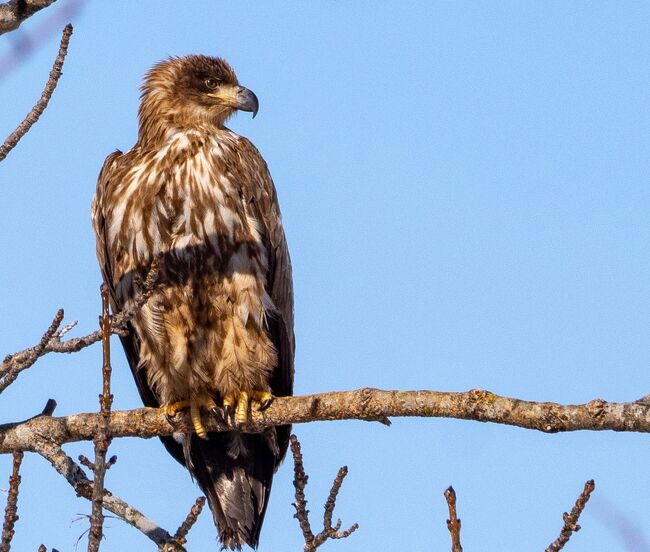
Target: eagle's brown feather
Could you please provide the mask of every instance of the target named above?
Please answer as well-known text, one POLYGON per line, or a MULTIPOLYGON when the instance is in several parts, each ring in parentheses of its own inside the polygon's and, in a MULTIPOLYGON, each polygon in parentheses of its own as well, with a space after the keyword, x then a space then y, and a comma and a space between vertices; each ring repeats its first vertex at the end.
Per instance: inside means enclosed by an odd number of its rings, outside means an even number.
MULTIPOLYGON (((263 389, 279 396, 292 394, 294 345, 291 265, 276 195, 266 164, 253 144, 222 126, 234 108, 212 100, 203 83, 210 77, 229 89, 238 86, 234 73, 223 60, 196 55, 163 61, 148 73, 143 86, 138 143, 126 153, 114 152, 106 160, 100 174, 92 209, 99 263, 116 311, 130 306, 153 259, 160 256, 160 275, 157 290, 133 318, 131 331, 122 341, 141 396, 147 406, 167 405, 182 400, 202 401, 263 389)), ((274 472, 286 452, 290 427, 280 427, 257 436, 235 432, 208 434, 207 440, 185 435, 180 441, 163 437, 163 443, 178 461, 187 466, 206 494, 224 547, 239 548, 244 542, 256 547, 274 472)))

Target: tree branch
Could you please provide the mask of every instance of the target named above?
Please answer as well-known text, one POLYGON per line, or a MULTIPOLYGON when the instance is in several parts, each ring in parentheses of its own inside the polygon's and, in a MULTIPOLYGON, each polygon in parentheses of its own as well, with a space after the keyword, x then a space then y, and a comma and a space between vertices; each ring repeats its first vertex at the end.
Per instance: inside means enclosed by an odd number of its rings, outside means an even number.
POLYGON ((97 552, 100 546, 103 530, 104 517, 103 512, 104 481, 106 472, 113 463, 106 461, 106 455, 112 439, 109 429, 110 414, 113 398, 110 385, 112 370, 110 360, 111 317, 109 313, 109 293, 108 288, 104 283, 101 287, 102 313, 99 319, 102 336, 102 379, 103 383, 102 392, 99 396, 100 410, 100 427, 94 439, 94 446, 95 458, 92 468, 94 476, 94 483, 92 497, 92 509, 88 543, 88 552, 97 552))
POLYGON ((198 519, 198 517, 201 513, 206 501, 206 497, 202 496, 197 498, 186 518, 177 530, 173 538, 174 543, 178 545, 182 545, 186 543, 186 538, 189 531, 198 519))
MULTIPOLYGON (((139 511, 104 489, 103 494, 103 507, 140 531, 157 545, 161 551, 170 552, 184 552, 182 545, 164 529, 160 527, 139 511)), ((61 449, 58 445, 40 437, 33 444, 32 450, 36 452, 49 461, 56 471, 63 475, 79 496, 92 500, 94 485, 87 477, 81 467, 61 449)))
POLYGON ((17 504, 19 488, 21 477, 19 474, 20 467, 23 457, 22 451, 13 452, 13 465, 12 474, 9 479, 9 488, 2 532, 2 538, 0 544, 0 552, 9 552, 11 543, 14 533, 14 523, 18 520, 17 509, 17 504))
POLYGON ((12 0, 0 5, 0 35, 17 29, 24 21, 40 10, 47 7, 57 0, 12 0))
POLYGON ((9 356, 0 367, 0 393, 2 393, 7 387, 13 383, 18 376, 20 372, 32 366, 40 356, 42 356, 48 344, 57 333, 65 312, 60 308, 53 321, 41 339, 38 345, 30 349, 28 354, 25 354, 22 362, 16 363, 12 362, 9 356))
MULTIPOLYGON (((41 357, 51 352, 64 353, 74 353, 102 340, 103 333, 101 329, 82 337, 61 341, 62 337, 75 326, 75 322, 58 330, 64 316, 64 312, 61 308, 57 313, 53 322, 43 336, 38 345, 26 349, 6 356, 0 366, 0 393, 14 382, 20 372, 30 367, 41 357)), ((159 273, 160 257, 157 257, 152 263, 146 277, 132 303, 128 308, 112 316, 111 330, 112 334, 122 335, 126 330, 130 320, 147 301, 155 289, 159 273)))
POLYGON ((580 525, 578 525, 579 518, 591 494, 595 488, 595 484, 594 480, 590 480, 585 483, 583 491, 582 491, 570 513, 564 513, 563 516, 564 525, 558 538, 546 548, 545 552, 559 552, 569 540, 573 533, 580 530, 580 525))
POLYGON ((451 548, 452 552, 461 552, 463 551, 460 539, 461 521, 457 516, 456 505, 456 494, 452 486, 450 486, 445 490, 444 495, 448 505, 449 515, 450 516, 447 522, 447 526, 450 533, 452 546, 451 548))
POLYGON ((56 58, 45 87, 39 100, 19 126, 10 135, 0 147, 0 161, 4 160, 8 154, 17 144, 22 137, 29 131, 31 127, 40 117, 47 106, 60 78, 69 42, 73 29, 72 25, 68 24, 64 29, 58 54, 56 58))
POLYGON ((300 443, 295 435, 290 435, 290 445, 294 462, 294 474, 295 500, 293 504, 296 510, 294 516, 299 522, 305 543, 303 548, 304 552, 314 552, 329 539, 337 540, 349 537, 359 526, 355 523, 344 531, 340 531, 341 523, 340 518, 332 527, 332 517, 339 491, 348 472, 347 466, 340 468, 333 483, 324 508, 323 525, 323 530, 315 536, 312 531, 307 508, 307 501, 304 493, 309 477, 305 474, 300 443))
MULTIPOLYGON (((354 419, 370 421, 385 421, 387 417, 442 417, 498 423, 550 433, 583 430, 607 430, 633 432, 650 432, 650 405, 642 402, 610 403, 597 399, 581 405, 563 405, 547 402, 539 403, 498 396, 487 391, 473 390, 464 393, 425 391, 388 391, 365 388, 355 391, 322 393, 315 395, 276 398, 267 410, 261 412, 255 409, 251 413, 251 422, 241 429, 250 432, 259 432, 271 426, 319 421, 354 419)), ((101 414, 85 413, 62 417, 38 417, 23 422, 0 425, 0 453, 8 453, 17 450, 34 450, 32 441, 41 435, 48 435, 56 444, 93 439, 99 428, 101 414)), ((142 408, 136 410, 111 412, 109 431, 113 437, 149 437, 170 435, 175 431, 194 432, 186 416, 175 427, 169 424, 162 409, 142 408)), ((230 426, 216 419, 205 416, 204 425, 208 431, 220 431, 233 430, 230 426)))

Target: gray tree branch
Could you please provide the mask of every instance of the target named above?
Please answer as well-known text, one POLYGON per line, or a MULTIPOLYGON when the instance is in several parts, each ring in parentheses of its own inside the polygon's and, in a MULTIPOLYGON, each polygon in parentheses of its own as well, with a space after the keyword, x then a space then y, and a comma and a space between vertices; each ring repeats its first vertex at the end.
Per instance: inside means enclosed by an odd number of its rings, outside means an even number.
MULTIPOLYGON (((644 401, 624 403, 610 403, 598 398, 582 405, 564 405, 548 402, 534 402, 499 396, 485 390, 473 390, 466 392, 410 391, 393 391, 366 388, 355 391, 333 392, 302 396, 276 398, 269 408, 261 412, 254 408, 251 414, 251 422, 242 430, 256 433, 270 426, 321 421, 354 419, 389 423, 389 417, 442 417, 498 423, 550 433, 583 430, 601 431, 650 432, 650 405, 644 401)), ((56 444, 93 439, 100 428, 101 413, 85 413, 63 417, 38 417, 22 422, 0 425, 0 453, 9 453, 18 450, 34 451, 34 439, 45 434, 56 444)), ((192 426, 183 415, 175 426, 169 424, 162 409, 141 408, 136 410, 111 412, 108 431, 114 437, 150 437, 170 435, 175 431, 193 432, 192 426)), ((203 423, 208 431, 224 431, 233 429, 228 425, 207 415, 203 423)))
MULTIPOLYGON (((104 488, 103 495, 103 507, 117 516, 141 532, 157 545, 160 551, 169 552, 185 552, 182 542, 152 521, 142 513, 108 491, 104 488)), ((50 462, 54 469, 62 475, 80 496, 92 501, 94 485, 88 478, 81 467, 61 449, 59 445, 41 436, 35 440, 31 449, 50 462)), ((190 515, 195 511, 194 506, 190 515)), ((45 415, 42 419, 48 419, 45 415)))
POLYGON ((48 7, 57 0, 12 0, 0 5, 0 35, 15 30, 27 19, 42 9, 48 7))

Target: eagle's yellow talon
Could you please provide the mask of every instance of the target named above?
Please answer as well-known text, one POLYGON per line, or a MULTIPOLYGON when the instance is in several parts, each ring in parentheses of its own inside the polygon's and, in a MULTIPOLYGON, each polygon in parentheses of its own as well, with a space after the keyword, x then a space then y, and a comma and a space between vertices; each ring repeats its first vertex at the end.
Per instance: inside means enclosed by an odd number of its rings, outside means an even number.
POLYGON ((237 403, 236 411, 235 415, 235 419, 238 424, 245 424, 248 420, 248 411, 250 399, 248 392, 242 391, 239 396, 237 403))
POLYGON ((176 416, 179 412, 186 409, 190 407, 189 401, 181 400, 170 404, 165 406, 165 413, 168 417, 172 418, 176 416))
POLYGON ((210 398, 208 398, 205 403, 204 408, 210 413, 214 416, 220 417, 220 412, 214 400, 210 398))
POLYGON ((254 391, 252 394, 252 400, 258 402, 260 405, 258 410, 262 411, 266 409, 270 405, 274 398, 270 392, 266 391, 254 391))
POLYGON ((190 414, 193 426, 196 433, 199 437, 204 439, 207 438, 207 433, 202 423, 201 417, 200 406, 198 402, 192 402, 190 405, 190 414))
POLYGON ((231 413, 232 413, 235 402, 233 397, 231 396, 225 396, 223 399, 223 411, 224 417, 226 421, 230 418, 231 413))

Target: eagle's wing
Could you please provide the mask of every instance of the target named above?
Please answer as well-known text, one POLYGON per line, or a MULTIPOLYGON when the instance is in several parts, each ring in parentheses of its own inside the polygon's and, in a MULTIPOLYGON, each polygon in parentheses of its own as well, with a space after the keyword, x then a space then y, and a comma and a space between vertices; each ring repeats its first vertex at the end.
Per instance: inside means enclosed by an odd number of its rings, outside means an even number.
MULTIPOLYGON (((115 273, 114 265, 115 261, 109 247, 107 222, 105 217, 106 209, 116 207, 106 205, 107 189, 123 176, 123 168, 125 164, 124 155, 121 151, 117 150, 106 158, 99 175, 96 193, 92 207, 92 221, 96 236, 96 251, 103 279, 109 290, 111 306, 114 312, 120 312, 124 306, 117 296, 115 289, 124 274, 115 273)), ((144 370, 138 370, 140 359, 140 344, 138 335, 129 323, 127 327, 128 333, 120 338, 140 395, 145 406, 152 407, 160 407, 160 402, 147 383, 144 370)), ((182 463, 182 452, 178 460, 182 463)))
MULTIPOLYGON (((227 547, 236 547, 243 541, 256 548, 269 497, 274 473, 286 453, 291 429, 290 425, 276 427, 261 434, 250 434, 235 432, 209 433, 207 442, 193 435, 191 442, 191 456, 192 466, 188 466, 206 494, 223 544, 227 547)), ((255 147, 246 138, 238 138, 237 161, 230 166, 232 180, 237 183, 250 215, 259 222, 259 231, 267 253, 268 268, 266 290, 276 309, 266 313, 267 331, 278 353, 278 363, 268 382, 275 397, 291 395, 293 391, 294 364, 293 291, 291 265, 274 186, 265 162, 255 147)), ((173 455, 177 443, 163 441, 173 455)))
MULTIPOLYGON (((254 216, 262 226, 260 229, 268 255, 267 292, 271 298, 275 307, 275 312, 267 313, 267 321, 269 334, 278 352, 278 363, 272 375, 270 383, 273 394, 277 396, 288 396, 293 394, 295 343, 293 325, 294 308, 292 271, 290 258, 275 188, 266 163, 254 145, 248 139, 240 138, 241 155, 246 161, 245 166, 246 174, 241 183, 243 193, 254 216)), ((291 426, 277 426, 280 453, 277 459, 277 465, 281 462, 287 450, 291 426)))

